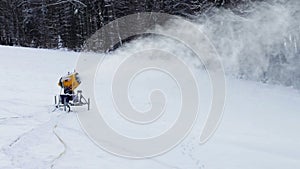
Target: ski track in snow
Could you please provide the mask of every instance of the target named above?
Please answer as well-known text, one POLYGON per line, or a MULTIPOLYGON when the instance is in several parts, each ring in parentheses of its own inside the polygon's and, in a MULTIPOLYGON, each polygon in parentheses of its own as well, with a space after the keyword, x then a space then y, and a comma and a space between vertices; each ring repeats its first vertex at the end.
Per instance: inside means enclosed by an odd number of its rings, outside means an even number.
POLYGON ((55 166, 55 162, 59 160, 62 156, 66 154, 67 149, 67 145, 61 137, 56 133, 55 129, 56 129, 58 124, 56 124, 53 128, 53 132, 57 138, 61 143, 62 145, 63 143, 64 148, 62 152, 54 159, 51 165, 51 169, 53 169, 55 166))
MULTIPOLYGON (((23 139, 21 138, 27 137, 31 137, 30 134, 36 130, 37 130, 43 126, 47 126, 50 124, 52 124, 51 126, 53 126, 52 129, 53 133, 62 144, 63 144, 64 148, 62 152, 55 158, 52 161, 51 168, 55 167, 54 166, 55 161, 56 161, 64 154, 65 154, 66 149, 66 145, 63 141, 55 131, 56 127, 57 128, 59 121, 60 120, 58 120, 60 116, 64 115, 65 112, 61 112, 61 114, 56 117, 55 116, 55 120, 52 118, 48 121, 44 123, 37 126, 29 131, 26 132, 21 134, 6 147, 2 148, 2 151, 7 152, 9 152, 9 150, 13 149, 15 144, 17 144, 23 139), (54 122, 52 121, 56 121, 53 125, 52 123, 54 122)), ((13 154, 6 153, 7 156, 10 156, 12 163, 13 165, 14 163, 14 158, 15 158, 13 154)), ((21 117, 15 117, 18 119, 23 118, 21 117)), ((5 120, 8 120, 12 118, 10 116, 9 118, 5 120)), ((29 118, 32 118, 32 116, 29 116, 29 118)))

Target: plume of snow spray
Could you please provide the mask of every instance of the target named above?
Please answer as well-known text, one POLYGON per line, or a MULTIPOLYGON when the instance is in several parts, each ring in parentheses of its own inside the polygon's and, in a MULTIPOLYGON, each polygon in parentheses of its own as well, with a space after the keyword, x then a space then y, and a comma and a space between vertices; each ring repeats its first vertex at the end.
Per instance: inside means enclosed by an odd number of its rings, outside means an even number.
MULTIPOLYGON (((240 78, 285 85, 300 88, 300 1, 294 0, 271 0, 262 2, 254 2, 250 4, 244 4, 239 6, 234 9, 216 9, 212 12, 201 15, 193 23, 207 35, 216 48, 222 59, 227 75, 233 76, 240 78)), ((118 51, 122 55, 136 51, 142 48, 146 48, 159 47, 181 56, 185 59, 195 58, 193 52, 179 42, 165 37, 151 37, 138 40, 126 45, 118 51)), ((197 44, 201 47, 201 40, 194 38, 194 33, 187 28, 180 19, 170 21, 162 27, 156 27, 160 32, 169 32, 173 34, 184 34, 189 37, 190 41, 197 44), (183 28, 187 30, 182 31, 183 28)), ((207 65, 210 61, 205 59, 203 64, 207 65)))

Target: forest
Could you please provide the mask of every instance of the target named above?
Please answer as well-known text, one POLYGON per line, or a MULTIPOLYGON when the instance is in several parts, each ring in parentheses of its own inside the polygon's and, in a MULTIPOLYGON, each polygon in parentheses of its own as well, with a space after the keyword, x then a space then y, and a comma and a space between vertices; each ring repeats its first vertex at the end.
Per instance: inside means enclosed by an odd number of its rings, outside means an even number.
POLYGON ((107 23, 123 16, 143 12, 161 12, 185 17, 191 19, 202 13, 207 13, 211 9, 220 7, 227 8, 231 8, 240 3, 243 3, 248 0, 57 0, 0 0, 0 45, 18 46, 54 49, 64 48, 70 50, 77 51, 81 50, 85 40, 107 23))

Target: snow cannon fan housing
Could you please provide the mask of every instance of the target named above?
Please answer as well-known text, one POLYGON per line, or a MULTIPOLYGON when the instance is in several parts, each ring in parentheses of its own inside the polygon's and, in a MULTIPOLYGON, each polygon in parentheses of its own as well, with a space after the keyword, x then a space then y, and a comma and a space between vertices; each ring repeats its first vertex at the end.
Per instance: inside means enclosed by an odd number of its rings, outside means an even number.
POLYGON ((66 90, 67 89, 72 91, 73 92, 81 83, 81 81, 78 73, 76 72, 69 74, 60 78, 58 85, 66 90))

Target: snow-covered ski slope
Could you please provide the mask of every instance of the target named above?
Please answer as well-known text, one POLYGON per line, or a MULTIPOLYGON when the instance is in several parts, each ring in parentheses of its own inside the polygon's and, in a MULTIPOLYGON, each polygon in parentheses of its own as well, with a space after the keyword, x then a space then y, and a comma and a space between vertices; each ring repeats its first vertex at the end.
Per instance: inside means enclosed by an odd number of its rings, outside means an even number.
MULTIPOLYGON (((60 89, 57 85, 58 78, 65 73, 74 69, 78 54, 73 52, 10 47, 0 46, 0 138, 0 169, 45 169, 49 168, 58 169, 114 169, 118 168, 127 169, 172 169, 176 168, 185 169, 274 169, 280 168, 291 169, 300 168, 300 95, 299 91, 289 88, 227 78, 227 95, 226 106, 222 121, 214 136, 204 145, 199 144, 202 120, 205 116, 200 115, 196 125, 186 139, 174 149, 158 157, 150 159, 136 160, 121 158, 108 153, 97 147, 85 134, 81 128, 75 112, 83 110, 77 109, 70 113, 57 112, 49 113, 49 107, 53 102, 53 96, 59 93, 60 89)), ((107 89, 108 85, 104 78, 109 76, 111 66, 118 58, 107 60, 103 65, 107 65, 98 81, 99 99, 105 110, 109 110, 111 100, 107 89)), ((115 112, 105 112, 104 116, 115 129, 124 134, 134 134, 136 130, 125 124, 121 123, 115 112)), ((203 104, 208 104, 210 96, 207 77, 204 72, 198 70, 197 74, 202 87, 200 91, 203 104)), ((137 87, 136 91, 132 91, 132 103, 139 108, 147 108, 147 93, 143 93, 143 88, 137 87)), ((175 86, 162 75, 158 74, 161 79, 161 87, 166 90, 166 94, 171 94, 170 101, 176 103, 178 94, 172 90, 175 86)), ((152 125, 147 128, 146 134, 157 134, 164 125, 152 125)), ((136 79, 139 86, 147 86, 151 81, 152 75, 136 79)), ((172 106, 166 109, 172 111, 172 106)), ((167 117, 172 120, 172 114, 167 117)), ((137 130, 136 133, 146 133, 137 130)))

